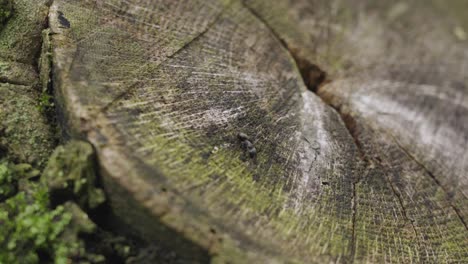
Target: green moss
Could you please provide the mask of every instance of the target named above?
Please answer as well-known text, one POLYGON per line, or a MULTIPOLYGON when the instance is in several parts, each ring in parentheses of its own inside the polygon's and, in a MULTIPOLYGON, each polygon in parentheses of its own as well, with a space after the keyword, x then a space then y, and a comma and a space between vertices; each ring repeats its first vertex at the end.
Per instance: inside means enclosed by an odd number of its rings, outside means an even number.
POLYGON ((18 182, 25 179, 30 179, 38 176, 41 173, 28 164, 19 164, 15 165, 6 161, 0 161, 0 202, 12 196, 16 193, 17 189, 18 182))
POLYGON ((28 163, 40 168, 44 166, 55 144, 55 139, 54 134, 44 115, 39 112, 37 108, 37 92, 32 87, 27 86, 4 84, 0 84, 0 131, 4 132, 0 135, 0 143, 4 148, 8 150, 8 154, 11 159, 19 163, 28 163))
POLYGON ((5 23, 0 32, 0 57, 7 61, 14 61, 29 64, 34 64, 36 56, 40 50, 41 44, 41 31, 45 28, 47 20, 48 8, 47 4, 51 1, 49 0, 7 0, 14 4, 14 13, 10 18, 7 23, 5 23))
POLYGON ((9 168, 7 163, 0 163, 0 201, 11 196, 15 191, 14 178, 13 173, 9 168))
POLYGON ((95 187, 96 181, 96 177, 94 169, 94 151, 91 145, 85 142, 77 141, 71 141, 66 146, 58 146, 50 158, 47 166, 42 176, 41 181, 47 185, 53 193, 59 193, 68 195, 72 194, 74 199, 78 200, 81 207, 86 208, 94 208, 103 203, 105 199, 104 192, 100 189, 95 187))
POLYGON ((54 106, 53 98, 52 96, 45 92, 43 92, 39 98, 38 110, 42 113, 46 114, 46 113, 50 112, 51 108, 52 110, 54 106))
POLYGON ((12 14, 13 12, 13 4, 11 0, 0 0, 0 28, 2 23, 3 24, 12 14))
POLYGON ((38 263, 39 260, 38 251, 45 252, 56 260, 55 263, 66 263, 67 256, 76 246, 73 242, 63 241, 58 239, 70 222, 72 217, 70 213, 65 212, 64 207, 60 206, 52 210, 48 206, 48 197, 46 188, 34 185, 32 193, 21 192, 10 198, 0 207, 0 221, 2 224, 0 231, 0 237, 4 238, 0 243, 0 263, 38 263))
POLYGON ((86 252, 84 243, 78 234, 95 232, 96 226, 80 208, 72 202, 68 202, 51 209, 48 189, 45 185, 29 180, 38 176, 39 172, 27 164, 13 164, 2 160, 0 164, 0 190, 10 190, 3 187, 8 186, 13 189, 13 195, 11 191, 9 196, 0 206, 0 263, 22 264, 37 263, 71 263, 71 260, 82 260, 88 263, 101 263, 105 260, 103 256, 86 252))

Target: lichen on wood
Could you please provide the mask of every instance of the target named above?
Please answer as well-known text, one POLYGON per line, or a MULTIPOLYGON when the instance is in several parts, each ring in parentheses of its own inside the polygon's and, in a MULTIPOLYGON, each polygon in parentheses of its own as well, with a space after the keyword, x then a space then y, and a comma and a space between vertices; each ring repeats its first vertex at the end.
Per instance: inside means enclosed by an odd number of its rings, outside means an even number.
POLYGON ((109 194, 110 203, 117 215, 149 239, 160 239, 167 243, 172 241, 154 230, 169 229, 211 254, 216 262, 228 261, 286 259, 325 261, 350 259, 352 250, 352 186, 358 172, 362 169, 355 159, 357 149, 338 115, 305 88, 292 58, 268 28, 238 1, 223 3, 216 1, 192 2, 197 9, 161 3, 164 19, 174 19, 173 23, 161 24, 155 17, 145 16, 147 11, 121 2, 94 5, 83 1, 56 1, 52 6, 50 15, 54 68, 54 82, 61 111, 64 115, 64 125, 72 136, 85 136, 97 149, 104 186, 109 194), (238 137, 239 132, 248 133, 257 153, 253 157, 244 151, 238 137), (177 20, 181 13, 200 18, 189 31, 181 30, 186 20, 177 20), (71 27, 62 26, 60 17, 65 18, 71 27), (159 38, 168 38, 170 44, 163 44, 159 38), (159 29, 159 35, 144 34, 159 29), (141 17, 142 21, 135 23, 133 17, 141 17), (156 219, 163 228, 158 227, 152 219, 156 219))
POLYGON ((255 0, 246 0, 247 6, 262 19, 296 56, 300 62, 307 61, 312 65, 320 65, 321 69, 328 73, 327 80, 320 84, 318 94, 340 113, 361 152, 363 160, 370 170, 355 184, 355 253, 353 258, 357 261, 378 262, 391 259, 401 262, 465 262, 467 257, 468 237, 466 219, 468 201, 465 193, 468 168, 464 148, 468 129, 464 120, 467 99, 466 78, 467 44, 452 32, 454 28, 466 25, 463 15, 449 8, 464 4, 459 0, 447 1, 443 6, 437 1, 390 2, 358 1, 280 1, 270 9, 269 1, 255 0), (387 231, 369 232, 384 226, 387 231))
POLYGON ((174 1, 87 1, 55 0, 50 10, 50 49, 53 65, 52 75, 61 123, 66 137, 88 139, 96 150, 104 187, 109 195, 109 203, 125 231, 174 246, 181 252, 205 260, 208 254, 214 262, 402 262, 466 262, 467 234, 464 214, 467 203, 464 194, 466 163, 461 146, 466 145, 466 128, 458 123, 463 117, 444 118, 451 113, 463 113, 466 94, 464 65, 466 46, 453 31, 453 22, 432 2, 416 1, 409 3, 362 1, 274 1, 194 1, 184 4, 174 1), (430 143, 417 136, 419 131, 427 131, 430 143), (448 131, 430 133, 439 124, 448 131), (449 73, 455 82, 448 83, 443 75, 449 73), (420 24, 431 28, 430 34, 421 29, 420 24), (445 100, 454 103, 444 107, 445 100), (454 47, 449 54, 446 46, 454 47))

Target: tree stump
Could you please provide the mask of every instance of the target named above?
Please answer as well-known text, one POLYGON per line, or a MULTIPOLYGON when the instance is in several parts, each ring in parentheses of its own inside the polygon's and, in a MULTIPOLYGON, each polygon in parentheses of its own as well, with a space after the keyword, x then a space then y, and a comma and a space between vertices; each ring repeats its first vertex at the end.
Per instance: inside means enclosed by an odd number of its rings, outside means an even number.
POLYGON ((463 0, 398 2, 302 0, 254 0, 128 1, 54 0, 49 13, 53 84, 65 137, 86 139, 95 146, 103 184, 117 221, 127 230, 147 239, 161 241, 201 261, 252 263, 408 262, 449 263, 468 261, 467 198, 468 155, 464 149, 468 146, 467 73, 468 49, 466 39, 468 20, 462 11, 466 4, 463 0))

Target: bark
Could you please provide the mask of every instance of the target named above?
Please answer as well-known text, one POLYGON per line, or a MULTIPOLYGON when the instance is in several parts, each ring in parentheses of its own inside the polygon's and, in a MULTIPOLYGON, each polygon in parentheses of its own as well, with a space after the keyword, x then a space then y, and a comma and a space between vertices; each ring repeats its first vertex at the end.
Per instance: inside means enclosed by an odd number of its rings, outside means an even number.
POLYGON ((465 2, 454 0, 446 5, 437 0, 405 2, 280 0, 275 2, 258 0, 120 1, 54 0, 49 12, 50 44, 53 83, 65 138, 85 138, 92 143, 97 153, 101 177, 112 208, 121 227, 150 240, 159 240, 203 261, 209 257, 215 262, 303 262, 307 263, 396 262, 463 262, 468 260, 467 201, 466 197, 468 156, 464 150, 468 140, 466 69, 468 51, 463 33, 468 24, 461 10, 465 2))

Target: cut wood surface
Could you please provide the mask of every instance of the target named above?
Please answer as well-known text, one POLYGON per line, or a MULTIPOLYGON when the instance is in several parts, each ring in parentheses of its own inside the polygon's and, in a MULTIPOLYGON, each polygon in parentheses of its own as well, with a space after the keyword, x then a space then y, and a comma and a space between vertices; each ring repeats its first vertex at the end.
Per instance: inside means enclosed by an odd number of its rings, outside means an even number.
MULTIPOLYGON (((407 262, 414 260, 425 262, 449 262, 466 261, 468 244, 466 220, 468 211, 467 189, 468 173, 466 148, 468 144, 467 77, 468 48, 465 35, 456 33, 462 28, 466 28, 467 21, 464 11, 468 9, 467 1, 418 1, 377 3, 373 1, 281 1, 273 7, 266 1, 246 1, 250 9, 259 16, 292 51, 300 65, 319 65, 328 75, 328 79, 318 88, 320 96, 340 112, 369 166, 376 167, 375 171, 361 177, 356 185, 355 259, 376 262, 395 260, 407 262), (378 195, 381 200, 369 201, 375 195, 373 189, 368 189, 376 180, 381 191, 378 195), (387 222, 388 231, 368 232, 382 227, 382 221, 387 222)), ((304 66, 305 76, 315 76, 311 69, 304 66)))
POLYGON ((375 3, 371 1, 264 1, 260 0, 120 1, 54 0, 49 12, 50 40, 53 64, 53 82, 65 136, 89 140, 96 148, 103 184, 116 217, 127 229, 147 239, 164 242, 202 261, 209 256, 213 262, 265 263, 284 262, 324 263, 381 262, 461 263, 468 261, 467 198, 468 178, 467 73, 468 50, 465 31, 468 27, 462 1, 424 1, 375 3))

